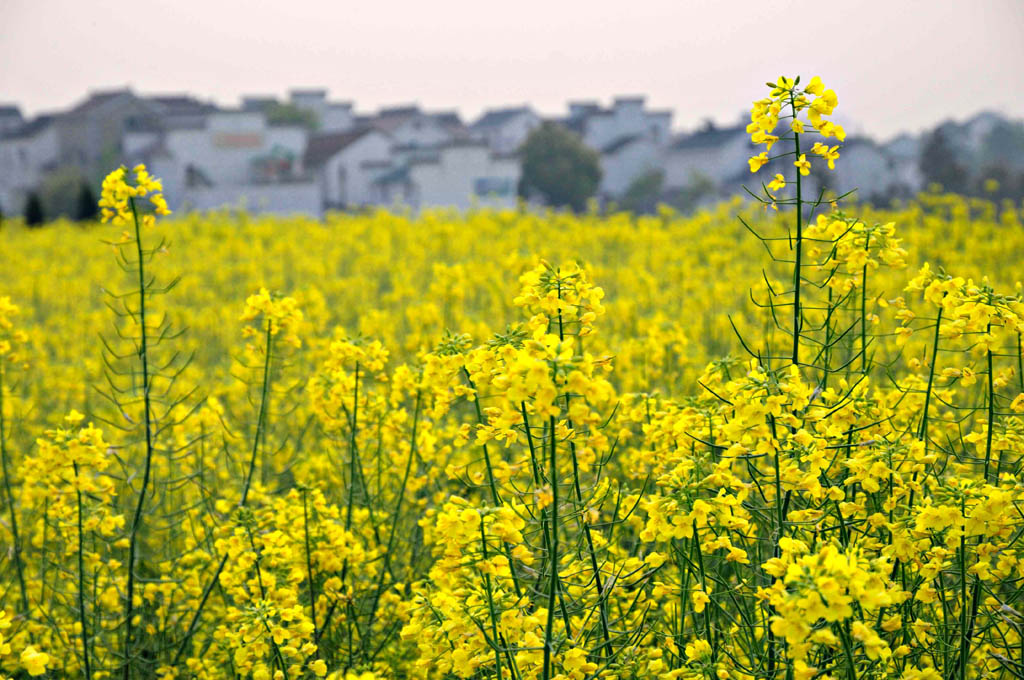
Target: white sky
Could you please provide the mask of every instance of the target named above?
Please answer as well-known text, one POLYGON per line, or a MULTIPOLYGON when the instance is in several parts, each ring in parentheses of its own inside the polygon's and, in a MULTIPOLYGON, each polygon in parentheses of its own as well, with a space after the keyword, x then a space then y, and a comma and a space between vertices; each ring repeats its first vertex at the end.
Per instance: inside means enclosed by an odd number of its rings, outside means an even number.
POLYGON ((0 0, 0 102, 17 102, 29 113, 67 107, 91 90, 129 85, 141 93, 188 92, 230 106, 243 94, 284 94, 289 87, 327 86, 333 98, 354 100, 358 111, 416 101, 430 108, 455 108, 471 119, 487 106, 530 103, 545 114, 563 113, 567 99, 608 99, 615 94, 647 94, 651 105, 675 109, 676 128, 694 128, 705 116, 729 124, 763 92, 762 83, 783 73, 819 76, 840 95, 836 119, 851 129, 884 137, 905 130, 916 131, 947 118, 963 118, 982 109, 995 109, 1016 117, 1024 117, 1024 0, 817 0, 810 2, 727 0, 333 0, 0 0))

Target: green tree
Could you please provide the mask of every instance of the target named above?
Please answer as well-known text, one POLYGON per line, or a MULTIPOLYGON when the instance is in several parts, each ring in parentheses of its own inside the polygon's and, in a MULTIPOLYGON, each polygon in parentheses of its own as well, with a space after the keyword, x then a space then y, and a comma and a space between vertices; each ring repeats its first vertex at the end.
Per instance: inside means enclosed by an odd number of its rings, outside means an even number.
POLYGON ((548 206, 569 207, 578 211, 585 208, 587 200, 595 195, 601 179, 600 157, 597 152, 584 145, 579 136, 556 124, 548 122, 541 125, 532 132, 522 146, 522 175, 519 189, 520 195, 527 197, 540 196, 548 206))
POLYGON ((24 215, 26 224, 31 227, 38 227, 42 225, 44 221, 44 213, 41 199, 37 193, 34 191, 29 193, 26 202, 24 215))
POLYGON ((98 206, 96 197, 88 183, 82 183, 79 190, 75 211, 72 217, 77 221, 95 221, 98 216, 98 206))
POLYGON ((920 169, 926 184, 939 183, 945 191, 963 193, 967 188, 967 172, 963 165, 959 163, 955 151, 941 127, 936 129, 925 139, 922 149, 920 159, 920 169))

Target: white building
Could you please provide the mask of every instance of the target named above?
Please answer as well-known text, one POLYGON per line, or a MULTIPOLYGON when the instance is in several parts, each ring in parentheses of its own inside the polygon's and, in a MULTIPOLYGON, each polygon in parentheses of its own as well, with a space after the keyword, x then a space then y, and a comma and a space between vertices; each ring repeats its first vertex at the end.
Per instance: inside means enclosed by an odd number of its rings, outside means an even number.
POLYGON ((541 125, 542 119, 533 109, 527 106, 513 107, 488 110, 476 121, 470 127, 470 131, 485 140, 493 151, 504 154, 512 153, 518 150, 533 130, 541 125))
POLYGON ((709 125, 704 129, 692 134, 682 136, 668 147, 663 165, 665 171, 664 186, 668 189, 679 189, 693 186, 698 183, 709 181, 717 188, 737 187, 748 180, 749 170, 748 159, 756 153, 744 126, 719 128, 709 125))
POLYGON ((428 113, 421 110, 416 106, 397 107, 381 109, 376 116, 362 118, 359 123, 374 127, 389 135, 397 146, 436 147, 458 138, 466 136, 466 132, 456 114, 448 112, 436 113, 428 113))
POLYGON ((517 201, 517 190, 521 169, 517 158, 492 152, 484 141, 461 140, 447 143, 415 154, 405 151, 406 159, 380 175, 375 182, 375 202, 384 205, 406 205, 416 209, 428 207, 452 207, 465 210, 476 205, 500 207, 513 207, 517 201))
POLYGON ((649 136, 633 135, 619 138, 601 150, 601 158, 602 176, 599 191, 600 195, 609 198, 617 198, 622 196, 635 180, 651 172, 661 170, 663 163, 663 150, 649 136))
POLYGON ((355 126, 355 116, 352 102, 347 101, 337 102, 332 102, 327 99, 327 91, 323 89, 297 89, 289 91, 289 102, 297 108, 314 113, 318 122, 317 133, 338 133, 352 130, 355 126))
POLYGON ((280 213, 298 212, 320 214, 319 184, 305 171, 302 162, 310 133, 299 125, 269 125, 262 111, 214 111, 198 124, 183 125, 167 129, 134 131, 126 134, 123 145, 130 162, 142 161, 150 165, 154 174, 162 178, 167 199, 172 209, 183 208, 205 209, 246 204, 250 210, 280 213))
POLYGON ((619 198, 633 182, 652 170, 662 166, 665 150, 670 142, 672 111, 646 110, 644 97, 620 97, 614 98, 611 108, 603 108, 597 102, 579 101, 569 102, 569 115, 561 124, 580 135, 585 144, 600 153, 603 177, 600 190, 604 198, 619 198))
POLYGON ((831 189, 840 195, 853 190, 857 199, 874 201, 895 196, 910 197, 920 189, 921 181, 915 154, 911 163, 867 138, 849 138, 842 144, 841 157, 835 164, 835 170, 827 171, 831 189))
POLYGON ((25 123, 19 107, 14 105, 0 105, 0 136, 13 131, 21 127, 25 123))
POLYGON ((667 110, 652 111, 645 108, 645 97, 624 97, 619 96, 614 99, 611 107, 606 109, 593 102, 569 102, 569 115, 564 124, 580 135, 585 144, 596 150, 600 150, 627 136, 642 136, 650 138, 653 143, 662 147, 666 146, 670 143, 672 112, 667 110))
POLYGON ((0 136, 0 206, 6 214, 22 213, 29 192, 38 188, 47 173, 57 167, 60 149, 58 133, 51 116, 40 116, 31 122, 0 136))
POLYGON ((390 167, 392 142, 388 135, 374 128, 362 128, 349 132, 315 135, 309 139, 303 159, 304 167, 315 176, 320 188, 324 209, 336 209, 370 204, 374 201, 373 182, 383 169, 390 167))
POLYGON ((891 140, 883 146, 891 161, 896 184, 909 197, 920 191, 924 184, 924 178, 920 168, 920 156, 921 142, 919 137, 903 134, 891 140))

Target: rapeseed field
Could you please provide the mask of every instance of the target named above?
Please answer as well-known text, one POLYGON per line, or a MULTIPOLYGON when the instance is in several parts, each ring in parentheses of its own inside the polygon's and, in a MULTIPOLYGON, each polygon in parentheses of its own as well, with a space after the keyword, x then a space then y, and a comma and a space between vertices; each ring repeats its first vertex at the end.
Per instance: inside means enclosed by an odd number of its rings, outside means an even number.
POLYGON ((534 209, 333 214, 324 219, 169 213, 160 182, 143 168, 115 170, 103 184, 103 225, 4 226, 0 275, 0 541, 0 676, 66 678, 130 678, 616 680, 620 679, 803 680, 1020 678, 1024 673, 1024 389, 1021 206, 933 193, 885 209, 803 191, 811 167, 841 164, 843 128, 831 120, 839 99, 821 81, 780 78, 752 108, 749 133, 766 150, 750 159, 750 196, 690 214, 564 213, 534 209))

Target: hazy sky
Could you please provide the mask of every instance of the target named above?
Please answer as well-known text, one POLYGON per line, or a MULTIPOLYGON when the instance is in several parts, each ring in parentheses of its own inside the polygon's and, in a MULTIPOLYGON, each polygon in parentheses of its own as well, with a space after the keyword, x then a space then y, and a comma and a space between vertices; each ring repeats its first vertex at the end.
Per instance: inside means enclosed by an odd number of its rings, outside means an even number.
POLYGON ((884 136, 991 108, 1024 117, 1024 0, 863 0, 796 2, 709 0, 436 0, 430 2, 385 0, 118 0, 0 0, 0 101, 19 102, 28 113, 64 107, 84 97, 88 90, 129 85, 141 93, 190 92, 226 105, 236 104, 240 94, 284 94, 289 87, 322 86, 366 113, 379 106, 417 101, 430 108, 455 108, 471 119, 485 107, 528 102, 546 114, 563 113, 567 99, 609 99, 614 94, 646 94, 652 106, 674 108, 676 128, 693 128, 706 116, 730 124, 764 91, 760 84, 781 74, 818 75, 840 95, 836 119, 850 128, 884 136))

